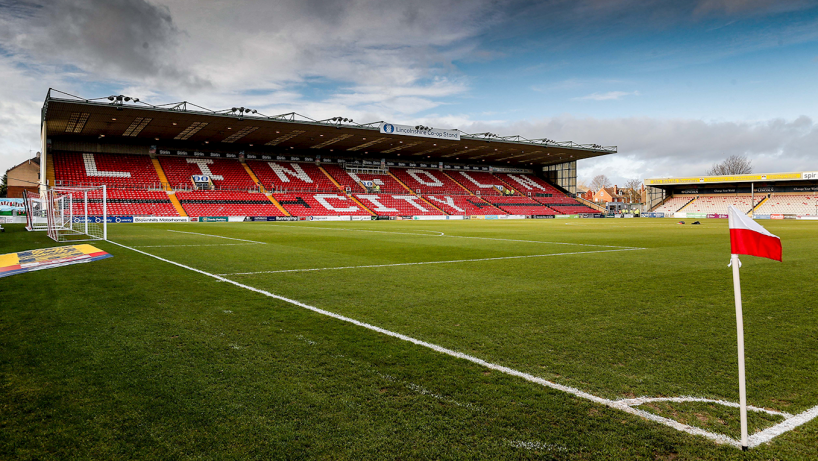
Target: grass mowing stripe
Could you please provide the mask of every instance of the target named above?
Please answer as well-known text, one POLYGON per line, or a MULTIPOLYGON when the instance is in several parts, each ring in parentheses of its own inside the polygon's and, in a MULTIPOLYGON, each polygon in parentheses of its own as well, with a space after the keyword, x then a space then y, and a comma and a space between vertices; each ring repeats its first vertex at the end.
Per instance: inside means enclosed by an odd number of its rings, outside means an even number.
POLYGON ((235 244, 182 244, 156 245, 138 245, 134 247, 143 248, 159 248, 182 247, 201 247, 224 246, 236 246, 253 245, 258 243, 237 243, 235 244))
POLYGON ((541 257, 601 253, 640 250, 644 248, 622 248, 624 249, 601 250, 577 252, 570 252, 547 254, 529 255, 468 259, 437 261, 386 264, 333 267, 319 268, 295 269, 268 271, 216 274, 222 276, 251 275, 296 272, 304 272, 332 270, 371 268, 421 265, 487 261, 541 257))
MULTIPOLYGON (((579 243, 561 242, 539 241, 513 239, 484 237, 451 235, 438 231, 434 231, 420 230, 423 232, 434 232, 439 235, 409 233, 385 231, 376 231, 363 229, 341 228, 312 226, 303 226, 303 228, 334 230, 340 230, 364 232, 370 232, 405 235, 435 236, 455 238, 478 239, 487 240, 546 244, 585 246, 630 249, 643 249, 645 248, 609 245, 579 243)), ((284 227, 289 227, 302 226, 299 224, 293 225, 280 225, 284 227)), ((272 224, 275 226, 279 224, 272 224)))
POLYGON ((233 240, 248 242, 259 244, 266 244, 265 242, 261 242, 257 241, 241 239, 210 234, 191 232, 171 230, 169 228, 168 232, 169 232, 198 235, 219 238, 233 240))
MULTIPOLYGON (((702 436, 717 442, 737 447, 741 446, 740 441, 724 435, 710 432, 641 410, 633 408, 618 401, 601 398, 575 388, 551 382, 539 377, 480 359, 451 349, 446 348, 350 318, 256 288, 176 262, 109 240, 109 242, 119 246, 173 265, 199 273, 272 298, 277 299, 332 318, 346 322, 389 336, 431 349, 437 352, 469 361, 478 365, 512 376, 518 377, 537 384, 571 394, 575 396, 656 422, 660 423, 689 434, 702 436)), ((769 440, 760 441, 754 440, 749 443, 759 444, 769 440)), ((802 424, 810 420, 802 418, 804 420, 795 426, 802 424)))

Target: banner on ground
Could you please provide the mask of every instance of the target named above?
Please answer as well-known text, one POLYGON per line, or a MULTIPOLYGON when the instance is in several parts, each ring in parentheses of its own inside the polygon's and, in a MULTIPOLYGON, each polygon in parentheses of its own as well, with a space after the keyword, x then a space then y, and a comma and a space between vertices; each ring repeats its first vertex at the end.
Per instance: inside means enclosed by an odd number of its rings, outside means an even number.
POLYGON ((112 257, 110 254, 90 245, 84 244, 31 250, 15 253, 0 255, 0 278, 32 271, 94 261, 112 257))

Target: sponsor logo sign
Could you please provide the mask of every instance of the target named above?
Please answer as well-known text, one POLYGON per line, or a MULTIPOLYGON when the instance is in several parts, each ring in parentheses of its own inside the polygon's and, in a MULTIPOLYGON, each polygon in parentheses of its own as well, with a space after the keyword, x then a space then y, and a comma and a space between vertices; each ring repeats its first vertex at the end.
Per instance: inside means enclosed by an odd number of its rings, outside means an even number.
POLYGON ((707 213, 706 218, 715 219, 727 219, 728 215, 726 214, 708 214, 707 213))
POLYGON ((0 255, 0 278, 32 271, 94 261, 113 257, 110 254, 90 245, 84 244, 31 250, 15 253, 0 255))
POLYGON ((133 217, 133 223, 163 223, 180 222, 184 222, 197 221, 197 218, 179 217, 133 217))
POLYGON ((228 217, 222 216, 209 216, 207 217, 199 217, 198 222, 227 222, 229 221, 228 217))
POLYGON ((555 215, 533 215, 532 214, 531 219, 554 219, 555 217, 555 215))
POLYGON ((410 126, 387 123, 381 123, 379 126, 379 130, 381 134, 403 135, 437 139, 444 140, 460 140, 460 134, 459 130, 448 130, 433 128, 420 130, 410 126))
POLYGON ((818 179, 818 172, 804 172, 800 175, 802 179, 810 180, 814 180, 818 179))
POLYGON ((566 219, 579 218, 579 215, 573 214, 571 215, 556 215, 555 218, 558 219, 566 219))
POLYGON ((771 214, 770 217, 770 219, 784 219, 784 215, 782 214, 771 214))

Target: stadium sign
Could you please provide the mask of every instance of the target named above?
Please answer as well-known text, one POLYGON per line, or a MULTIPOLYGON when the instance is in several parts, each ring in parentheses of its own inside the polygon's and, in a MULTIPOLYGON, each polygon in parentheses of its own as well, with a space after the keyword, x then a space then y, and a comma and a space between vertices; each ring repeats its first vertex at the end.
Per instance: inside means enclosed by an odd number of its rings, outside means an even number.
POLYGON ((180 222, 189 222, 192 218, 184 217, 157 216, 151 217, 133 217, 133 223, 157 223, 180 222))
POLYGON ((432 128, 426 129, 417 129, 416 127, 386 123, 381 123, 379 126, 379 130, 381 134, 390 134, 411 136, 429 138, 443 140, 460 140, 460 134, 459 130, 448 130, 432 128))

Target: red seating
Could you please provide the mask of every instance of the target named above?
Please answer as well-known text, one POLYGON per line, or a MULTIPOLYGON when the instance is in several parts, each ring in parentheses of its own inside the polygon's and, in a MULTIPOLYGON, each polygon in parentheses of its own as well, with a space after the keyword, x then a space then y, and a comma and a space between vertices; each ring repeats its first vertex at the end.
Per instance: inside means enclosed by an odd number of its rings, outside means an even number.
POLYGON ((491 174, 486 172, 464 171, 450 171, 449 175, 459 183, 472 192, 476 194, 485 195, 503 195, 496 186, 501 186, 505 187, 506 185, 503 181, 491 174))
POLYGON ((353 193, 365 191, 364 187, 359 184, 364 181, 372 181, 379 186, 381 193, 391 193, 400 194, 409 192, 401 184, 389 175, 365 174, 348 173, 344 168, 336 165, 324 165, 325 170, 344 188, 349 187, 349 190, 353 193))
POLYGON ((206 175, 210 177, 215 187, 221 190, 242 190, 249 191, 258 187, 238 160, 198 157, 190 157, 182 158, 161 156, 159 159, 165 174, 171 186, 175 189, 188 189, 192 187, 191 176, 196 175, 206 175))
POLYGON ((468 195, 468 191, 439 170, 412 168, 408 169, 400 168, 391 168, 390 172, 415 192, 420 191, 421 194, 464 195, 468 195))
POLYGON ((175 195, 189 216, 285 216, 263 193, 256 193, 232 191, 195 191, 185 192, 179 191, 175 195))
POLYGON ((595 209, 582 205, 575 206, 571 205, 550 205, 549 208, 553 209, 559 214, 597 214, 602 213, 595 209))
POLYGON ((122 189, 127 188, 135 188, 144 189, 150 187, 161 188, 160 180, 149 156, 143 155, 110 154, 90 153, 77 153, 55 152, 53 157, 56 185, 67 186, 82 186, 105 185, 122 189))
POLYGON ((428 204, 420 197, 408 193, 406 194, 355 194, 356 198, 365 206, 378 215, 385 216, 404 216, 427 215, 443 215, 443 213, 428 204))
POLYGON ((340 189, 313 163, 296 163, 277 161, 251 161, 246 162, 264 187, 271 191, 302 192, 319 192, 338 193, 340 189))
POLYGON ((335 193, 314 194, 302 193, 276 193, 272 196, 293 216, 336 216, 365 215, 369 217, 370 213, 359 206, 353 200, 342 193, 338 193, 337 188, 335 193))
POLYGON ((518 215, 556 215, 558 213, 550 208, 528 197, 516 196, 485 196, 484 198, 495 206, 511 214, 518 215))
POLYGON ((533 175, 525 174, 507 174, 504 173, 496 175, 511 187, 522 193, 522 195, 528 195, 539 202, 550 206, 552 204, 561 204, 577 206, 582 206, 575 199, 566 195, 555 187, 542 179, 533 175))
MULTIPOLYGON (((107 189, 107 216, 179 216, 165 191, 148 191, 107 189)), ((88 216, 103 216, 101 191, 93 191, 88 193, 89 204, 87 212, 88 216)), ((74 192, 73 212, 75 216, 81 216, 85 214, 83 199, 84 194, 80 192, 74 192)))
POLYGON ((451 215, 503 215, 507 213, 491 205, 479 197, 467 195, 427 195, 423 197, 429 202, 451 215))

